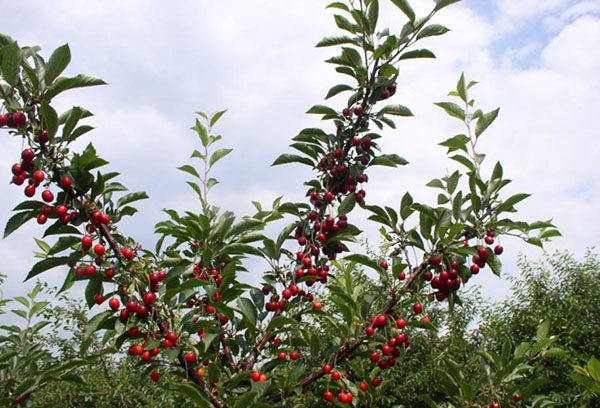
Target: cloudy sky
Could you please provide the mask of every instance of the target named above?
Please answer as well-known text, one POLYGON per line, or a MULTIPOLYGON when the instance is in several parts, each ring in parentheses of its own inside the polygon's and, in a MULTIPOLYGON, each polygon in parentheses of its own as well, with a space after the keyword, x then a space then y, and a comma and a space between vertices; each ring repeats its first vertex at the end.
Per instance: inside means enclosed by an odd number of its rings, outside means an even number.
MULTIPOLYGON (((147 190, 152 200, 140 205, 140 212, 121 227, 147 247, 154 244, 153 225, 162 218, 161 208, 200 209, 199 203, 185 185, 183 174, 175 170, 198 145, 197 136, 189 130, 196 110, 210 111, 229 109, 216 130, 225 137, 222 146, 235 148, 214 174, 222 183, 212 191, 212 202, 241 215, 252 213, 251 199, 268 203, 281 194, 288 200, 300 200, 305 191, 302 183, 311 173, 303 166, 268 167, 275 157, 288 149, 289 140, 303 127, 318 125, 317 118, 302 113, 314 104, 321 103, 329 87, 344 80, 322 61, 337 51, 313 47, 324 36, 338 33, 326 2, 317 0, 199 1, 183 0, 167 6, 165 2, 132 0, 113 5, 97 0, 82 2, 59 0, 48 2, 24 0, 4 4, 2 31, 25 45, 39 44, 47 57, 56 46, 69 42, 73 57, 67 74, 87 73, 102 77, 111 85, 68 93, 56 100, 61 109, 80 104, 96 114, 90 121, 97 129, 86 137, 122 176, 121 181, 133 190, 147 190)), ((439 59, 403 63, 395 102, 410 106, 416 117, 401 120, 396 131, 386 133, 382 144, 385 151, 398 153, 412 163, 402 169, 373 169, 367 192, 368 203, 396 205, 408 189, 418 201, 431 202, 435 194, 423 184, 456 168, 437 144, 462 129, 433 104, 453 88, 461 72, 481 83, 473 91, 478 104, 486 111, 501 106, 500 115, 480 143, 490 165, 501 159, 507 177, 514 179, 507 193, 528 192, 534 195, 520 206, 520 215, 524 220, 553 219, 564 235, 547 247, 568 249, 581 258, 586 248, 600 243, 600 171, 596 163, 600 155, 596 120, 600 106, 600 54, 596 51, 600 38, 600 0, 466 0, 441 12, 435 19, 452 30, 448 35, 426 40, 439 59)), ((5 297, 22 293, 32 283, 21 283, 33 263, 34 236, 42 230, 33 222, 0 243, 1 272, 10 277, 2 290, 5 297)), ((23 198, 22 189, 9 185, 10 167, 20 155, 19 140, 0 137, 0 172, 7 182, 0 184, 0 225, 4 226, 12 208, 23 198)), ((521 251, 535 260, 543 255, 540 250, 506 238, 504 261, 506 273, 516 273, 516 258, 521 251)), ((509 294, 509 283, 482 273, 479 278, 485 294, 498 300, 509 294)), ((403 15, 386 0, 382 0, 382 21, 398 32, 403 23, 403 15)), ((354 215, 373 243, 378 241, 376 226, 361 222, 365 214, 354 215)), ((65 271, 58 270, 42 275, 51 284, 61 284, 65 271)), ((422 16, 433 6, 432 0, 411 1, 422 16)), ((334 99, 333 106, 341 109, 344 99, 334 99)))

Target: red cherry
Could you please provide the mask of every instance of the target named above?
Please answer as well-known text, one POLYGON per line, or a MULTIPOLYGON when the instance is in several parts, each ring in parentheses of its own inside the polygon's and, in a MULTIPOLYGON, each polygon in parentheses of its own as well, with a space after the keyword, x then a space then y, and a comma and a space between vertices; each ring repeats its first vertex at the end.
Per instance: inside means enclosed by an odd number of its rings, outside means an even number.
POLYGON ((484 261, 487 259, 488 255, 488 249, 484 247, 480 247, 479 249, 478 247, 478 254, 480 259, 484 261))
POLYGON ((471 273, 474 275, 478 274, 480 269, 478 265, 472 265, 470 268, 471 273))
POLYGON ((190 352, 185 355, 185 360, 189 363, 195 363, 196 361, 196 357, 194 353, 192 352, 190 352))
POLYGON ((392 351, 392 347, 386 344, 381 347, 383 355, 390 355, 392 351))
POLYGON ((12 120, 14 123, 16 127, 21 128, 25 126, 26 122, 26 117, 24 113, 20 112, 14 112, 12 115, 12 120))
POLYGON ((350 116, 351 112, 349 108, 344 108, 342 111, 343 116, 347 116, 346 117, 350 116))
POLYGON ((333 193, 329 191, 327 191, 324 195, 323 197, 326 202, 330 202, 333 201, 334 197, 333 193))
POLYGON ((363 112, 363 111, 362 107, 358 106, 356 107, 355 107, 353 112, 354 112, 355 115, 360 116, 363 112))
POLYGON ((29 149, 25 149, 24 151, 23 149, 21 156, 24 162, 30 162, 34 160, 35 156, 35 154, 33 150, 29 149))
POLYGON ((7 115, 0 115, 0 127, 6 126, 8 124, 9 120, 9 119, 7 115))
POLYGON ((144 305, 138 305, 136 312, 139 319, 144 319, 148 316, 149 312, 148 308, 144 305))
POLYGON ((94 297, 94 302, 99 305, 99 304, 103 303, 104 299, 104 298, 103 294, 96 294, 94 297))
POLYGON ((497 255, 501 255, 503 252, 503 247, 500 245, 496 245, 494 249, 494 253, 497 255))
POLYGON ((210 305, 206 307, 206 312, 210 314, 216 313, 215 312, 215 308, 211 305, 210 305))
POLYGON ((291 360, 298 360, 299 356, 299 353, 297 352, 290 352, 289 355, 291 360))
POLYGON ((487 235, 484 239, 485 243, 489 245, 492 245, 494 241, 494 237, 487 235))
POLYGON ((137 326, 132 326, 128 331, 129 336, 133 338, 134 338, 138 337, 139 333, 139 330, 137 326))
POLYGON ((68 207, 67 207, 63 205, 59 205, 57 206, 56 207, 56 214, 60 217, 64 217, 68 212, 68 207))
POLYGON ((158 382, 160 378, 160 374, 156 371, 152 371, 150 375, 151 380, 156 383, 158 382))
POLYGON ((388 263, 386 261, 382 261, 380 264, 380 266, 382 269, 387 270, 388 268, 388 263))
POLYGON ((68 176, 62 176, 60 180, 60 184, 63 188, 67 188, 71 187, 72 183, 72 181, 70 177, 68 176))
POLYGON ((332 402, 334 398, 334 394, 329 391, 325 391, 323 395, 324 399, 329 402, 332 402))
POLYGON ((378 387, 381 383, 382 381, 380 377, 376 377, 372 379, 372 384, 374 387, 378 387))
POLYGON ((341 375, 338 371, 332 373, 332 379, 336 381, 340 380, 341 376, 341 375))
POLYGON ((103 213, 100 216, 100 221, 104 224, 108 224, 110 222, 110 218, 107 214, 103 213))
POLYGON ((105 249, 104 245, 98 244, 94 246, 94 251, 97 256, 101 256, 105 253, 105 249))
POLYGON ((129 350, 129 354, 133 356, 137 355, 141 355, 143 352, 143 348, 141 345, 138 344, 130 346, 129 350))
POLYGON ((105 271, 105 277, 109 279, 111 279, 115 276, 115 272, 114 268, 107 268, 105 271))
POLYGON ((360 390, 364 392, 366 392, 368 389, 368 384, 365 382, 360 382, 359 385, 360 390))
POLYGON ((370 354, 370 360, 375 363, 375 362, 379 361, 380 357, 380 354, 378 352, 374 351, 370 354))
POLYGON ((383 100, 384 100, 390 97, 391 93, 388 89, 383 89, 380 94, 380 99, 383 100))
POLYGON ((153 303, 156 299, 156 294, 153 292, 148 292, 143 295, 143 300, 145 304, 149 304, 153 303))
POLYGON ((45 130, 44 130, 38 134, 34 139, 37 142, 41 144, 46 144, 44 143, 48 142, 49 138, 48 132, 45 130))
POLYGON ((414 313, 419 314, 423 312, 423 308, 422 304, 418 303, 414 303, 416 304, 413 304, 413 309, 414 313))
POLYGON ((375 331, 373 327, 371 326, 370 326, 365 329, 365 334, 370 337, 371 335, 372 337, 375 331))
POLYGON ((168 340, 164 340, 162 343, 162 347, 165 348, 171 348, 173 345, 173 343, 168 340))
POLYGON ((314 302, 313 305, 313 309, 316 310, 321 310, 322 308, 322 304, 318 302, 314 302))
POLYGON ((45 175, 42 171, 38 170, 37 170, 33 173, 33 177, 35 180, 36 181, 40 183, 45 180, 45 175))
POLYGON ((406 276, 404 272, 400 272, 402 273, 398 274, 398 278, 399 280, 403 280, 407 277, 406 276))
POLYGON ((406 325, 406 323, 404 319, 400 319, 396 320, 396 327, 399 329, 403 329, 406 325))
POLYGON ((441 261, 441 257, 439 255, 435 255, 431 257, 430 262, 433 266, 437 266, 440 265, 441 261))
POLYGON ((53 207, 50 206, 46 204, 44 204, 41 209, 41 213, 46 216, 47 216, 51 215, 54 210, 53 207))
POLYGON ((82 249, 86 251, 90 249, 93 242, 93 238, 90 236, 83 236, 81 240, 82 249))
POLYGON ((322 370, 325 374, 329 374, 330 373, 332 369, 331 365, 327 364, 323 366, 322 370))
POLYGON ((17 176, 21 175, 24 171, 24 169, 22 165, 18 163, 14 163, 11 169, 13 175, 17 176))
POLYGON ((33 197, 35 194, 36 190, 34 186, 33 185, 29 185, 25 187, 24 194, 28 197, 33 197))
POLYGON ((266 382, 267 380, 267 376, 263 374, 261 374, 260 377, 260 382, 266 382))
POLYGON ((278 354, 278 358, 284 360, 282 359, 286 359, 287 355, 285 352, 279 352, 278 354))
POLYGON ((85 268, 85 272, 84 272, 87 277, 93 277, 96 273, 96 267, 92 265, 87 265, 85 268))
POLYGON ((521 399, 521 395, 519 394, 514 394, 513 397, 513 399, 515 402, 519 402, 521 399))
POLYGON ((116 310, 120 307, 120 303, 118 299, 115 298, 111 298, 109 301, 109 307, 114 310, 116 310))
POLYGON ((430 319, 427 317, 422 317, 420 320, 421 322, 426 323, 430 323, 430 319))
POLYGON ((127 259, 128 260, 132 259, 133 255, 133 250, 129 248, 123 248, 122 251, 123 257, 127 259))
POLYGON ((251 375, 252 381, 256 382, 260 381, 260 377, 261 375, 260 373, 255 371, 254 373, 253 371, 251 375))
POLYGON ((23 172, 22 174, 18 176, 14 176, 12 177, 12 181, 15 185, 19 185, 19 186, 23 184, 25 180, 25 175, 23 172))
POLYGON ((38 224, 42 225, 46 223, 47 221, 47 216, 44 214, 39 214, 37 218, 37 220, 38 224))
POLYGON ((325 242, 326 238, 325 234, 321 233, 318 233, 317 238, 317 240, 321 242, 325 242))

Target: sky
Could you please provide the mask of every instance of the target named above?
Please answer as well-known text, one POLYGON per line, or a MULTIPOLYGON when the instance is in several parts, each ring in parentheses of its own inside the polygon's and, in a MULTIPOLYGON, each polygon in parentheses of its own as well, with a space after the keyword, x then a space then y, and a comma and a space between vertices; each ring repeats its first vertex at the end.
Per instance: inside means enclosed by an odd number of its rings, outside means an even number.
MULTIPOLYGON (((120 224, 123 232, 150 248, 154 244, 153 225, 164 218, 163 207, 200 211, 200 204, 176 167, 186 163, 200 141, 190 129, 197 111, 229 110, 214 130, 224 138, 219 147, 231 147, 235 150, 213 172, 221 182, 211 193, 210 201, 241 216, 253 213, 251 199, 267 204, 282 194, 287 201, 301 201, 306 189, 301 183, 312 175, 306 166, 269 167, 278 154, 291 151, 289 140, 305 127, 321 125, 316 116, 303 114, 310 106, 322 103, 328 88, 345 80, 323 61, 338 50, 313 48, 322 37, 339 33, 325 2, 316 0, 293 2, 277 0, 245 1, 181 1, 167 7, 164 2, 132 0, 110 7, 106 1, 92 0, 84 2, 23 0, 4 4, 2 32, 18 40, 20 45, 40 45, 46 57, 58 46, 69 42, 73 59, 65 74, 87 73, 101 77, 110 85, 66 93, 55 101, 60 111, 75 105, 84 106, 96 115, 88 121, 96 127, 78 147, 91 142, 110 164, 105 170, 122 172, 120 181, 132 190, 146 190, 152 199, 139 204, 140 213, 120 224)), ((505 176, 514 180, 506 193, 529 192, 533 196, 519 206, 518 218, 529 221, 552 219, 564 236, 547 245, 547 250, 567 249, 581 259, 586 249, 600 243, 600 171, 596 163, 600 153, 596 120, 600 90, 600 53, 594 51, 600 41, 600 1, 578 0, 465 0, 441 11, 434 19, 452 30, 446 35, 422 41, 439 57, 434 60, 416 60, 403 63, 394 102, 409 106, 416 117, 399 119, 397 131, 385 131, 381 148, 405 157, 411 164, 399 169, 382 168, 369 171, 367 203, 397 207, 408 189, 417 201, 433 203, 436 193, 423 185, 456 169, 438 143, 462 130, 459 124, 433 105, 453 89, 461 72, 480 83, 472 92, 479 106, 486 111, 501 106, 500 115, 481 141, 481 148, 488 156, 483 172, 489 175, 496 159, 503 163, 505 176)), ((34 221, 0 242, 0 272, 9 276, 1 291, 4 298, 21 294, 34 283, 22 281, 35 261, 33 236, 41 236, 42 230, 34 221)), ((13 207, 23 199, 22 189, 10 185, 10 167, 20 156, 21 142, 2 131, 0 139, 0 172, 7 182, 0 183, 0 225, 5 225, 13 207)), ((516 259, 522 253, 533 260, 544 256, 541 250, 508 237, 502 240, 504 273, 517 274, 516 259)), ((496 300, 510 295, 510 283, 487 272, 477 277, 484 295, 496 300)), ((381 0, 381 21, 399 32, 404 16, 387 0, 381 0)), ((357 209, 352 215, 371 243, 378 243, 377 225, 365 222, 367 214, 357 209)), ((61 285, 66 271, 58 269, 41 275, 51 285, 61 285)), ((423 16, 433 5, 432 0, 412 0, 413 7, 423 16)), ((247 279, 258 281, 263 267, 257 266, 247 279)), ((344 98, 333 98, 330 103, 340 110, 344 105, 344 98)), ((75 287, 71 294, 80 297, 83 287, 75 287)))

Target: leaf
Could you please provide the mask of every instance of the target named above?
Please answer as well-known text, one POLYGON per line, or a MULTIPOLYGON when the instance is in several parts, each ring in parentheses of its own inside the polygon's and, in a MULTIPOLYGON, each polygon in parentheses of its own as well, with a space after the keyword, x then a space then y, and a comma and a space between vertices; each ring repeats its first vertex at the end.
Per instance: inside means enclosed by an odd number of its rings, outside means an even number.
POLYGON ((407 0, 392 0, 392 2, 395 5, 408 17, 411 22, 414 22, 415 18, 416 18, 415 13, 407 0))
POLYGON ((350 37, 346 36, 329 36, 324 38, 318 43, 317 43, 316 47, 325 47, 338 45, 351 43, 355 45, 356 41, 350 37))
POLYGON ((273 166, 282 164, 293 163, 295 162, 305 164, 310 166, 313 167, 315 166, 314 162, 308 158, 290 154, 282 154, 270 165, 273 166))
POLYGON ((199 408, 210 408, 211 404, 206 400, 203 393, 196 386, 191 383, 179 383, 175 384, 169 384, 169 390, 174 391, 180 394, 184 395, 196 404, 199 408))
POLYGON ((471 140, 465 134, 460 134, 448 139, 445 141, 438 144, 448 148, 447 154, 457 150, 461 150, 468 153, 467 147, 467 143, 471 140))
POLYGON ((470 170, 474 172, 476 171, 475 166, 469 159, 464 156, 458 154, 454 156, 452 156, 449 158, 462 164, 470 170))
POLYGON ((378 0, 371 0, 368 7, 367 12, 367 19, 370 33, 374 33, 375 32, 378 20, 379 14, 379 4, 378 0))
POLYGON ((340 215, 344 215, 350 213, 356 204, 355 193, 352 193, 347 196, 344 199, 340 204, 338 208, 338 216, 340 215))
POLYGON ((215 125, 218 120, 227 112, 227 110, 224 110, 217 112, 211 116, 210 121, 209 123, 211 127, 215 125))
POLYGON ((194 167, 190 165, 184 165, 177 168, 179 170, 187 173, 199 179, 201 178, 200 176, 194 167))
POLYGON ((494 110, 482 115, 478 118, 476 127, 475 132, 476 137, 479 137, 491 124, 495 120, 498 115, 500 108, 494 110))
POLYGON ((25 280, 28 280, 37 275, 43 272, 53 268, 57 266, 64 265, 68 263, 72 260, 71 257, 57 257, 55 258, 47 258, 43 260, 36 263, 32 268, 25 280))
POLYGON ((420 49, 416 50, 410 51, 404 53, 400 56, 399 60, 411 59, 422 58, 436 58, 435 54, 433 54, 430 50, 424 49, 420 49))
POLYGON ((337 8, 342 10, 349 11, 348 6, 345 4, 341 2, 334 2, 330 4, 325 8, 337 8))
POLYGON ((243 394, 242 396, 238 397, 236 402, 234 406, 234 408, 245 408, 253 406, 252 402, 253 402, 258 392, 254 391, 250 391, 243 394))
POLYGON ((35 211, 27 211, 25 212, 21 212, 14 215, 9 219, 5 227, 4 234, 4 239, 17 229, 31 219, 36 217, 38 213, 35 211))
POLYGON ((353 254, 345 257, 346 261, 351 261, 356 262, 369 267, 373 269, 378 272, 381 272, 381 268, 378 263, 367 256, 362 254, 353 254))
POLYGON ((427 26, 420 31, 417 35, 417 40, 423 38, 433 36, 437 36, 442 35, 450 31, 448 28, 442 25, 438 24, 432 24, 428 26, 427 26))
POLYGON ((134 192, 121 197, 117 202, 117 207, 122 207, 130 203, 140 200, 147 199, 149 198, 146 192, 134 192))
POLYGON ((68 44, 64 44, 53 51, 46 65, 44 79, 47 86, 51 85, 54 80, 60 75, 70 62, 71 56, 70 50, 68 44))
POLYGON ((382 155, 375 157, 370 163, 371 166, 377 165, 381 165, 391 167, 396 167, 399 165, 404 165, 408 164, 408 161, 401 157, 395 154, 382 154, 382 155))
POLYGON ((461 1, 462 0, 438 0, 434 10, 437 11, 454 3, 461 1))
POLYGON ((522 193, 518 194, 516 194, 503 201, 496 209, 496 212, 499 213, 504 211, 508 211, 513 209, 514 205, 521 201, 522 201, 530 196, 530 194, 522 193))
POLYGON ((77 88, 101 85, 105 85, 107 83, 101 79, 97 77, 88 75, 81 74, 71 78, 59 77, 53 84, 48 87, 44 95, 44 101, 49 102, 53 98, 60 93, 70 89, 77 88))
POLYGON ((211 156, 209 162, 209 168, 210 168, 218 161, 230 153, 233 149, 227 148, 223 148, 215 151, 211 156))
POLYGON ((348 85, 344 84, 340 84, 332 87, 328 92, 325 98, 326 99, 328 99, 342 92, 347 91, 353 90, 354 88, 348 85))
POLYGON ((252 325, 256 326, 257 322, 257 309, 254 303, 250 299, 246 298, 238 298, 237 303, 240 310, 243 316, 247 318, 252 325))
POLYGON ((550 326, 550 321, 546 320, 539 325, 538 325, 536 333, 536 339, 539 343, 542 340, 547 338, 550 326))
POLYGON ((450 102, 437 102, 439 103, 434 103, 435 105, 440 107, 445 110, 447 114, 453 117, 460 119, 464 121, 465 119, 465 111, 458 105, 454 103, 450 102))
POLYGON ((12 42, 2 48, 2 77, 8 84, 12 86, 16 85, 18 79, 19 69, 21 62, 21 50, 16 42, 12 42))
POLYGON ((467 95, 467 88, 465 85, 465 80, 464 73, 462 73, 457 84, 457 93, 462 100, 466 103, 468 102, 467 95))
POLYGON ((402 105, 395 104, 393 105, 388 105, 383 108, 379 113, 382 114, 388 114, 392 115, 409 117, 410 116, 414 116, 410 109, 402 105))
POLYGON ((310 114, 315 114, 334 115, 338 115, 337 111, 327 106, 321 105, 316 105, 312 107, 305 113, 310 114))

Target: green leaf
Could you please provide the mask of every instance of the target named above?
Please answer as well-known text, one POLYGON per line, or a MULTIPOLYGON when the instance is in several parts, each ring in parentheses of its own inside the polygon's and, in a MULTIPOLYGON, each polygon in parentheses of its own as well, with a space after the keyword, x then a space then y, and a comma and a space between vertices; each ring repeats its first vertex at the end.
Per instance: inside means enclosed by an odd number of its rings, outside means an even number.
POLYGON ((329 107, 322 105, 316 105, 312 107, 305 113, 310 114, 315 114, 334 115, 338 115, 337 111, 329 107))
POLYGON ((467 147, 467 143, 471 140, 465 134, 460 134, 448 139, 445 141, 438 144, 448 148, 448 154, 456 150, 461 150, 468 153, 467 147))
POLYGON ((342 92, 346 91, 350 91, 354 89, 354 88, 348 85, 344 84, 340 84, 332 87, 328 92, 325 99, 328 99, 342 92))
POLYGON ((69 89, 93 86, 101 85, 105 85, 107 83, 100 78, 92 76, 80 74, 74 77, 69 78, 61 77, 57 79, 53 84, 48 87, 44 95, 44 101, 48 102, 57 95, 69 89))
POLYGON ((314 162, 308 158, 290 154, 282 154, 270 165, 273 166, 283 164, 291 163, 295 162, 305 164, 310 166, 313 167, 315 166, 314 162))
POLYGON ((412 203, 413 203, 413 199, 409 192, 406 192, 403 197, 401 201, 400 210, 400 214, 402 219, 405 220, 414 211, 411 207, 412 203))
POLYGON ((238 397, 236 402, 234 406, 234 408, 245 408, 254 406, 252 403, 256 397, 257 393, 256 391, 251 391, 243 394, 242 396, 238 397))
POLYGON ((437 11, 454 3, 461 1, 462 0, 438 0, 434 9, 436 11, 437 11))
POLYGON ((211 156, 209 162, 209 168, 210 168, 218 161, 224 157, 232 151, 233 149, 226 148, 222 148, 215 151, 211 156))
POLYGON ((457 84, 457 93, 462 100, 466 103, 468 102, 467 91, 467 86, 466 88, 464 73, 462 73, 457 84))
POLYGON ((388 105, 383 108, 379 113, 382 114, 387 114, 399 116, 403 116, 407 117, 410 116, 414 116, 410 109, 402 105, 395 104, 393 105, 388 105))
POLYGON ((356 41, 350 37, 346 36, 329 36, 324 38, 315 46, 318 47, 325 47, 351 43, 355 45, 356 41))
POLYGON ((475 132, 476 137, 479 137, 491 124, 495 120, 498 115, 500 108, 494 110, 482 115, 478 118, 476 127, 475 132))
POLYGON ((336 23, 337 26, 341 29, 352 33, 356 33, 360 31, 360 27, 354 24, 352 24, 349 20, 344 17, 340 15, 334 15, 334 19, 336 23))
POLYGON ((377 24, 379 15, 379 4, 378 0, 371 0, 368 7, 367 12, 367 20, 369 28, 370 33, 374 33, 376 29, 377 24))
POLYGON ((356 262, 369 267, 373 269, 378 272, 381 272, 381 268, 378 263, 367 256, 362 254, 353 254, 345 257, 346 260, 356 262))
POLYGON ((140 200, 147 199, 149 198, 147 194, 148 193, 143 192, 139 191, 141 192, 134 192, 126 195, 120 198, 117 202, 117 207, 121 207, 131 203, 140 200))
POLYGON ((499 213, 505 211, 510 211, 513 209, 514 205, 521 201, 522 201, 530 196, 530 194, 522 193, 518 194, 516 194, 503 201, 496 209, 496 212, 499 213))
POLYGON ((458 105, 454 103, 450 102, 437 102, 439 103, 434 103, 435 105, 440 107, 445 110, 447 114, 453 117, 460 119, 464 121, 465 119, 465 111, 458 105))
POLYGON ((51 55, 46 65, 44 79, 47 86, 51 85, 54 80, 60 75, 70 62, 71 57, 70 50, 68 44, 64 44, 56 49, 51 55))
POLYGON ((396 167, 399 165, 404 165, 408 164, 408 161, 401 157, 395 154, 382 154, 382 155, 375 157, 370 163, 371 166, 377 165, 381 165, 391 167, 396 167))
POLYGON ((416 17, 415 13, 407 0, 392 0, 392 4, 393 3, 408 17, 411 22, 414 22, 416 17))
POLYGON ((183 171, 199 179, 200 179, 200 176, 194 167, 190 165, 184 165, 182 166, 177 168, 178 170, 183 171))
POLYGON ((12 42, 2 48, 2 74, 3 78, 8 84, 12 86, 16 85, 18 79, 19 69, 21 62, 21 50, 16 42, 12 42))
POLYGON ((352 193, 347 196, 344 199, 340 204, 338 208, 338 216, 340 215, 344 215, 350 213, 356 204, 355 193, 352 193))
POLYGON ((211 116, 210 121, 209 123, 211 127, 215 125, 220 118, 227 112, 227 110, 224 110, 217 112, 211 116))
POLYGON ((173 384, 172 382, 169 386, 169 390, 176 392, 176 393, 184 395, 193 402, 200 408, 210 408, 211 404, 206 400, 204 395, 199 388, 191 383, 179 383, 173 384))
POLYGON ((437 36, 442 35, 450 31, 448 28, 442 25, 438 24, 432 24, 428 26, 427 26, 420 31, 417 35, 417 40, 423 38, 433 36, 437 36))
POLYGON ((4 234, 4 239, 17 229, 31 219, 36 217, 39 213, 35 211, 27 211, 25 212, 21 212, 14 215, 9 219, 5 227, 4 234))
POLYGON ((257 323, 257 310, 254 304, 250 299, 246 298, 238 298, 237 303, 240 310, 243 316, 248 319, 249 322, 255 327, 257 323))
POLYGON ((73 130, 82 116, 83 112, 81 108, 76 106, 71 109, 70 113, 66 119, 63 129, 62 136, 63 139, 67 138, 67 137, 73 130))
POLYGON ((53 268, 61 265, 65 265, 71 261, 71 257, 58 257, 54 258, 47 258, 43 260, 36 263, 32 268, 25 280, 28 280, 37 275, 43 272, 53 268))
POLYGON ((330 4, 325 8, 335 8, 347 11, 349 11, 349 9, 347 5, 341 2, 334 2, 330 4))
POLYGON ((81 238, 76 236, 67 236, 65 237, 60 237, 57 241, 48 252, 48 255, 53 255, 58 253, 77 244, 81 241, 81 238))
POLYGON ((548 337, 549 328, 550 326, 550 322, 549 320, 545 320, 544 322, 539 325, 538 325, 536 333, 536 339, 538 342, 548 337))
POLYGON ((403 53, 400 57, 399 60, 411 59, 422 58, 436 58, 435 54, 433 54, 430 50, 424 49, 417 49, 419 50, 414 50, 403 53))

